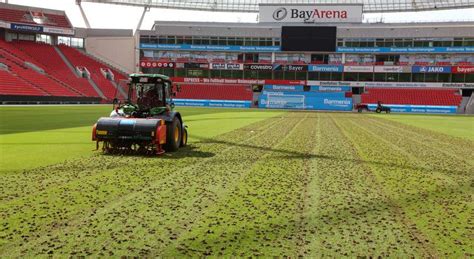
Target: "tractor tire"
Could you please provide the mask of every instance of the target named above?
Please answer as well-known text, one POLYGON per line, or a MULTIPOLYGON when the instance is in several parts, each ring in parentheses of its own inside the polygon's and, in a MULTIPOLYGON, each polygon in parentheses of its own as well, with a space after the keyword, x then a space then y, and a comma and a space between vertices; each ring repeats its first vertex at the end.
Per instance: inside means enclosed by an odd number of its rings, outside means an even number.
POLYGON ((175 117, 172 122, 168 123, 167 124, 167 133, 166 131, 167 136, 166 143, 164 146, 165 151, 170 152, 174 152, 178 150, 180 146, 182 137, 181 123, 179 119, 175 117))
POLYGON ((377 113, 381 113, 381 110, 382 109, 378 108, 374 111, 377 113))
POLYGON ((358 111, 360 113, 364 112, 363 111, 363 109, 362 108, 358 108, 357 112, 358 111))
POLYGON ((187 145, 188 137, 188 133, 186 128, 184 126, 182 138, 181 142, 180 147, 185 147, 187 145))

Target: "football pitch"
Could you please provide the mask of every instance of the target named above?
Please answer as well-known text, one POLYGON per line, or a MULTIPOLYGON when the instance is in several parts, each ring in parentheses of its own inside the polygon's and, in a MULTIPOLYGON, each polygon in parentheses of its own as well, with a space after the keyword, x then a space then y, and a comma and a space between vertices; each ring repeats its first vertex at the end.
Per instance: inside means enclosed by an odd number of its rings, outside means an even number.
POLYGON ((175 153, 167 153, 160 157, 102 154, 91 140, 92 126, 100 116, 108 116, 111 106, 7 106, 0 109, 0 257, 15 257, 45 255, 62 256, 176 256, 223 256, 354 257, 358 256, 425 257, 474 257, 473 238, 474 226, 474 117, 383 114, 326 113, 318 112, 197 108, 179 108, 189 132, 189 145, 175 153))

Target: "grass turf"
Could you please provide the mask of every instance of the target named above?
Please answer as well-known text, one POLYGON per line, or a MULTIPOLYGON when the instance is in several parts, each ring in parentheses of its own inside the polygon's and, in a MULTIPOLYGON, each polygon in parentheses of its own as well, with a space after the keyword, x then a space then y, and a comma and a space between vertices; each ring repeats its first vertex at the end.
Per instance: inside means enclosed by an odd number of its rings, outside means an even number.
MULTIPOLYGON (((473 205, 472 201, 474 162, 470 156, 474 151, 474 142, 468 138, 453 137, 443 133, 389 120, 393 115, 374 116, 363 114, 229 110, 223 109, 191 109, 181 109, 190 128, 190 146, 174 154, 168 154, 160 158, 104 155, 86 150, 77 152, 85 155, 49 166, 0 173, 0 217, 0 257, 32 256, 49 254, 67 256, 73 255, 114 256, 132 255, 153 256, 299 256, 332 257, 351 256, 434 257, 471 257, 474 253, 471 246, 473 205)), ((73 125, 81 131, 87 139, 75 141, 89 143, 90 126, 73 125)), ((32 130, 28 132, 3 134, 2 137, 36 133, 32 130)), ((49 129, 40 133, 68 129, 43 126, 49 129)), ((23 159, 25 165, 37 152, 23 159)), ((434 116, 423 116, 427 121, 434 116)), ((43 148, 44 155, 51 151, 43 148)))
MULTIPOLYGON (((94 106, 14 106, 0 107, 0 141, 1 145, 0 152, 1 159, 0 164, 0 172, 8 172, 52 164, 80 156, 89 156, 93 154, 92 150, 95 149, 95 145, 91 140, 91 132, 92 126, 100 116, 108 116, 111 106, 106 105, 94 106)), ((189 127, 190 134, 189 141, 193 142, 197 138, 212 137, 281 113, 277 111, 267 112, 256 110, 222 109, 188 108, 178 108, 183 115, 183 119, 189 127)))
POLYGON ((432 115, 404 114, 393 114, 390 116, 384 116, 382 118, 401 123, 438 132, 446 134, 457 137, 471 139, 469 140, 474 140, 474 117, 472 116, 432 115))

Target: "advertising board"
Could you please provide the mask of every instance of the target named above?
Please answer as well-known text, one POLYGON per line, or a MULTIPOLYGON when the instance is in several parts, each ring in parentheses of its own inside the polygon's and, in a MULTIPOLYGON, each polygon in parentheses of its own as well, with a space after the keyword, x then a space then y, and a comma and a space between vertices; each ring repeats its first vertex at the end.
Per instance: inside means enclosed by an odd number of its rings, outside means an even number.
POLYGON ((173 99, 174 104, 178 106, 187 106, 208 107, 212 107, 233 108, 250 108, 251 104, 251 101, 245 101, 223 100, 213 100, 191 99, 173 99))
POLYGON ((259 98, 259 108, 266 108, 289 109, 325 110, 344 111, 352 110, 352 98, 345 98, 344 92, 338 93, 305 92, 295 91, 263 91, 259 98))

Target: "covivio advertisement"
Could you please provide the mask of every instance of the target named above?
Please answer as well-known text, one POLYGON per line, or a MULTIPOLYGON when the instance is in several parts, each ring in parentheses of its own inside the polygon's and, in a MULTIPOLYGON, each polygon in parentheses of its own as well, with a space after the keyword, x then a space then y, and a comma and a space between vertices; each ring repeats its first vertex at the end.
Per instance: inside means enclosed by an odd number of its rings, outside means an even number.
POLYGON ((291 109, 325 110, 346 111, 352 110, 352 98, 346 98, 344 92, 336 93, 311 92, 293 91, 263 91, 259 98, 259 107, 262 108, 291 109))
POLYGON ((361 4, 345 5, 318 5, 312 4, 290 5, 266 4, 259 4, 259 14, 260 22, 285 23, 362 23, 362 11, 363 7, 361 4))

